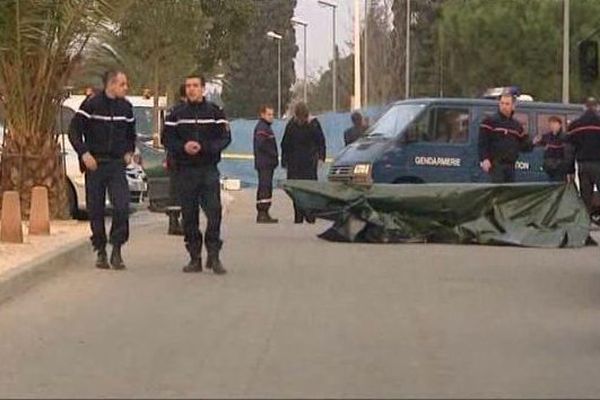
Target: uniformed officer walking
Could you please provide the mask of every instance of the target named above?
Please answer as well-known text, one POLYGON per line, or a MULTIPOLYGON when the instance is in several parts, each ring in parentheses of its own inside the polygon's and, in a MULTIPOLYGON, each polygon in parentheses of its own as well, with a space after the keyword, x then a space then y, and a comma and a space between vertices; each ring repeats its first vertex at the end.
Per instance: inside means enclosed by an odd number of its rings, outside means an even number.
POLYGON ((120 270, 125 268, 121 253, 121 247, 129 238, 129 206, 130 196, 125 171, 126 167, 131 161, 131 157, 135 149, 136 132, 132 106, 125 98, 128 88, 127 76, 122 71, 109 71, 103 76, 104 88, 103 92, 86 100, 76 113, 72 121, 69 133, 69 139, 85 167, 86 189, 86 200, 92 232, 91 240, 97 255, 96 267, 102 269, 110 269, 106 251, 107 238, 105 228, 105 205, 107 189, 113 209, 109 241, 113 246, 109 264, 115 269, 120 270))
MULTIPOLYGON (((167 151, 165 160, 169 179, 169 197, 168 204, 166 208, 166 213, 169 219, 168 226, 168 234, 181 236, 183 233, 183 229, 180 222, 181 208, 175 184, 175 176, 176 164, 173 156, 167 151)), ((185 84, 181 84, 179 90, 179 99, 167 112, 167 116, 186 102, 186 91, 185 84)), ((163 130, 161 136, 161 143, 165 144, 165 130, 163 125, 163 130)))
POLYGON ((258 174, 257 205, 257 223, 278 223, 278 220, 271 217, 269 211, 272 204, 273 181, 274 172, 279 163, 278 150, 275 135, 271 127, 274 120, 274 110, 272 106, 263 105, 260 109, 260 119, 254 130, 254 146, 255 168, 258 174))
POLYGON ((529 152, 533 150, 533 145, 527 133, 519 122, 513 118, 516 100, 513 94, 501 94, 498 113, 486 118, 481 122, 479 133, 479 153, 482 170, 489 174, 493 183, 509 183, 515 181, 515 165, 520 152, 529 152))
POLYGON ((204 240, 208 255, 206 269, 212 269, 215 274, 227 273, 220 260, 219 255, 222 245, 220 232, 222 213, 220 193, 220 173, 217 166, 221 159, 221 152, 232 142, 226 118, 222 109, 204 98, 205 80, 201 75, 191 75, 185 80, 187 102, 173 110, 167 117, 165 123, 165 145, 174 158, 176 166, 175 175, 175 183, 182 209, 185 246, 190 255, 190 262, 183 268, 183 272, 202 272, 201 252, 204 240), (201 206, 207 218, 207 226, 204 238, 199 229, 199 206, 201 206))
POLYGON ((588 98, 585 105, 586 110, 582 116, 571 123, 568 127, 568 132, 567 141, 573 146, 574 158, 569 164, 569 173, 574 174, 575 170, 574 161, 577 161, 581 196, 589 212, 593 212, 593 198, 594 184, 600 189, 600 116, 598 113, 598 101, 594 98, 588 98))

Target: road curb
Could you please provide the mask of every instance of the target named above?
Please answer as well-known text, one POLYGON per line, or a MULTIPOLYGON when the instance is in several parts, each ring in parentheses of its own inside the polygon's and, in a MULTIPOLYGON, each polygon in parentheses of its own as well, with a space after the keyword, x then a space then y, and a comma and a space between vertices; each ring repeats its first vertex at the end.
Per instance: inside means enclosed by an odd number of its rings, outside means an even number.
POLYGON ((0 304, 27 290, 46 279, 67 268, 78 264, 87 258, 92 254, 89 239, 83 238, 45 254, 21 266, 12 269, 0 275, 0 304))

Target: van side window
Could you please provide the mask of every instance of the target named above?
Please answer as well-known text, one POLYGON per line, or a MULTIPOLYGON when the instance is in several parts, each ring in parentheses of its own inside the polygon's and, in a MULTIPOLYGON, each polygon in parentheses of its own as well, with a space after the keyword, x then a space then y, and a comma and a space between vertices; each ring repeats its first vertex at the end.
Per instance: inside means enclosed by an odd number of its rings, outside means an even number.
POLYGON ((553 114, 554 113, 546 113, 542 114, 540 113, 537 117, 537 134, 542 135, 547 133, 551 131, 549 120, 552 116, 558 117, 561 119, 563 126, 563 130, 567 129, 566 128, 565 119, 566 121, 565 115, 557 113, 553 114))
POLYGON ((440 143, 465 143, 468 141, 469 121, 469 109, 465 108, 437 108, 435 111, 435 117, 432 135, 435 142, 440 143))
POLYGON ((514 119, 521 123, 524 132, 525 132, 530 136, 534 136, 534 133, 530 130, 529 121, 529 113, 525 112, 515 112, 514 117, 514 119))

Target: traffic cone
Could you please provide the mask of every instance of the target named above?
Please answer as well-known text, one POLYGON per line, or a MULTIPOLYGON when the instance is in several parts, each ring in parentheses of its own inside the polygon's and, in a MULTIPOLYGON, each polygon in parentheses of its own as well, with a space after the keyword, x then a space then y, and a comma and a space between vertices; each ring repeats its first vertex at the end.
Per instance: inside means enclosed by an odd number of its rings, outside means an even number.
POLYGON ((29 235, 50 235, 50 225, 48 191, 46 187, 41 186, 37 186, 32 189, 31 207, 29 221, 29 235))
POLYGON ((0 241, 10 243, 23 243, 23 233, 21 219, 21 211, 19 193, 15 191, 5 191, 3 194, 2 208, 0 224, 0 241))

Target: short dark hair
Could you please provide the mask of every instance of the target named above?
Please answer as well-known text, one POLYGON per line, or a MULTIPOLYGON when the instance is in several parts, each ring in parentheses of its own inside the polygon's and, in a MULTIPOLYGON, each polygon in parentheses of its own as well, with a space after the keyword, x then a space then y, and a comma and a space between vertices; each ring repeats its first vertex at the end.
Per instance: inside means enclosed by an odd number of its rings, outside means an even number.
POLYGON ((206 80, 204 76, 200 74, 191 74, 186 77, 186 80, 191 79, 199 79, 201 83, 201 86, 205 86, 206 82, 206 80))
POLYGON ((550 121, 548 122, 556 122, 562 125, 562 119, 560 117, 556 116, 552 115, 554 116, 550 116, 548 120, 550 121))
POLYGON ((186 97, 186 86, 185 84, 181 84, 179 88, 179 94, 180 98, 186 97))
POLYGON ((298 123, 304 125, 302 124, 307 124, 309 119, 310 113, 309 109, 306 103, 302 102, 299 102, 295 105, 294 110, 294 120, 298 123))
POLYGON ((357 125, 363 121, 363 117, 361 113, 357 111, 356 111, 351 114, 351 119, 354 125, 357 125))
POLYGON ((262 104, 259 108, 259 112, 260 114, 264 114, 268 109, 273 110, 274 110, 274 107, 272 105, 268 104, 262 104))
POLYGON ((102 81, 104 86, 105 87, 119 75, 121 74, 125 75, 125 72, 121 70, 117 69, 110 69, 105 72, 102 77, 102 81))
POLYGON ((598 102, 596 98, 594 97, 588 97, 587 99, 586 97, 585 104, 587 109, 594 109, 598 106, 598 102))
POLYGON ((513 103, 517 102, 516 101, 516 98, 514 94, 510 92, 506 91, 500 95, 499 100, 501 100, 503 98, 510 97, 513 103))

